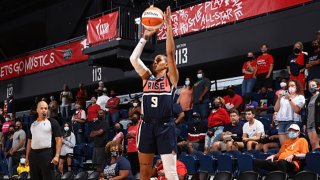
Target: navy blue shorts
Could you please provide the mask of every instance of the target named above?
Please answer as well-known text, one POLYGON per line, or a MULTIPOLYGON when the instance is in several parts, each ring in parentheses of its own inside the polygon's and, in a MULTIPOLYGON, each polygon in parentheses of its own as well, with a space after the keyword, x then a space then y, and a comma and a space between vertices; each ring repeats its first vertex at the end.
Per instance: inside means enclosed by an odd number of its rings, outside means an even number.
POLYGON ((174 151, 175 152, 177 152, 177 140, 175 132, 175 126, 174 122, 160 123, 151 123, 143 121, 142 121, 139 128, 137 138, 137 144, 139 152, 144 153, 148 153, 148 154, 152 153, 159 154, 170 154, 174 151))

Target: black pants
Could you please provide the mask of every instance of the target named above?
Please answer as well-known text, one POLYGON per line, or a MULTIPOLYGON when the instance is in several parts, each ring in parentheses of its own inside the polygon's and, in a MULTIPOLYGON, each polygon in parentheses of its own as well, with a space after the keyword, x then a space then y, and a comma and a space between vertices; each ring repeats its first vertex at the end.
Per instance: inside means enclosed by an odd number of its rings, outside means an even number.
POLYGON ((273 74, 272 72, 269 78, 266 78, 266 77, 268 73, 264 73, 262 74, 257 75, 256 83, 255 87, 256 85, 256 89, 257 91, 260 90, 261 87, 272 88, 273 86, 273 74))
POLYGON ((52 156, 52 152, 51 148, 47 148, 49 149, 32 150, 30 151, 29 158, 30 172, 31 180, 53 180, 52 163, 51 165, 52 156))
POLYGON ((281 160, 272 162, 267 160, 254 160, 254 165, 255 171, 261 170, 261 169, 269 171, 281 171, 287 173, 295 172, 294 171, 295 167, 296 167, 294 163, 291 162, 291 163, 285 160, 281 160))
POLYGON ((138 155, 138 152, 130 152, 132 153, 127 153, 128 155, 128 159, 130 163, 133 175, 134 175, 139 172, 140 172, 140 167, 138 155))

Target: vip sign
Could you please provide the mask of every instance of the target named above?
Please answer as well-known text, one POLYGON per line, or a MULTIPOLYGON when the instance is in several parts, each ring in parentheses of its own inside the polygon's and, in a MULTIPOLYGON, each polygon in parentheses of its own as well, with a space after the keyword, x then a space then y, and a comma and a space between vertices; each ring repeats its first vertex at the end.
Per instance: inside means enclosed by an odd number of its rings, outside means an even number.
POLYGON ((176 45, 176 50, 175 54, 176 58, 176 64, 178 65, 183 64, 187 64, 188 62, 188 51, 187 44, 185 43, 181 44, 176 45))

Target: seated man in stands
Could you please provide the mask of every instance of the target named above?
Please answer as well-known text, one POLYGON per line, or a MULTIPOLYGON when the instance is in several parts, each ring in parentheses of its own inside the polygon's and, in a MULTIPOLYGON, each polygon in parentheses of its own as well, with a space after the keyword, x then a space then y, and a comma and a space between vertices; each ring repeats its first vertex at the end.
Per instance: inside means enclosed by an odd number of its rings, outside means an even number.
MULTIPOLYGON (((158 159, 152 171, 153 177, 157 177, 158 178, 153 178, 151 179, 158 180, 168 180, 165 177, 165 172, 164 174, 163 165, 161 159, 158 159)), ((187 174, 187 170, 186 167, 181 161, 177 160, 176 167, 177 165, 177 172, 179 180, 184 180, 187 174)))
POLYGON ((243 131, 242 130, 244 123, 240 121, 239 120, 239 113, 236 109, 232 109, 230 112, 230 124, 226 125, 223 132, 221 136, 221 141, 215 142, 211 150, 212 151, 226 151, 242 149, 244 146, 245 145, 241 142, 242 138, 243 131), (234 144, 237 142, 238 142, 236 145, 234 144))
POLYGON ((260 169, 263 169, 269 171, 281 171, 287 173, 295 172, 299 170, 300 168, 301 163, 299 159, 301 158, 305 158, 305 157, 309 150, 308 149, 308 142, 303 138, 299 138, 300 133, 300 129, 298 125, 296 124, 292 124, 288 129, 288 135, 289 139, 285 140, 278 153, 274 155, 269 156, 266 160, 254 160, 254 166, 256 171, 260 169))
POLYGON ((225 102, 225 107, 229 112, 231 109, 235 109, 240 110, 241 108, 241 104, 242 106, 243 101, 242 97, 238 94, 236 93, 235 88, 234 86, 230 86, 226 88, 227 95, 223 97, 223 98, 225 102))
POLYGON ((199 150, 199 147, 203 147, 206 133, 207 129, 207 125, 205 123, 201 122, 201 117, 199 113, 195 112, 192 116, 192 121, 189 126, 188 131, 188 139, 180 142, 176 145, 183 151, 183 150, 187 150, 189 154, 190 153, 194 152, 199 150))
POLYGON ((265 134, 264 130, 264 126, 259 120, 255 119, 255 110, 253 109, 247 109, 245 110, 246 116, 245 114, 247 122, 243 125, 243 133, 242 140, 248 151, 254 149, 258 142, 261 138, 261 136, 265 134))

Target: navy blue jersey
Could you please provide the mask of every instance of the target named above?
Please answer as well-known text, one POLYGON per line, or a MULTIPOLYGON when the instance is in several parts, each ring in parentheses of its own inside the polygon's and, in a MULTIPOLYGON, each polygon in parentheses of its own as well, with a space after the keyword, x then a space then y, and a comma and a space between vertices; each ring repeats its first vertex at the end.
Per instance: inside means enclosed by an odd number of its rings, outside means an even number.
POLYGON ((144 86, 143 90, 142 107, 143 119, 147 121, 150 120, 164 120, 173 117, 173 104, 174 92, 175 88, 171 84, 167 75, 158 79, 153 75, 151 75, 144 86))

